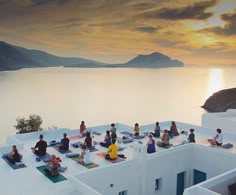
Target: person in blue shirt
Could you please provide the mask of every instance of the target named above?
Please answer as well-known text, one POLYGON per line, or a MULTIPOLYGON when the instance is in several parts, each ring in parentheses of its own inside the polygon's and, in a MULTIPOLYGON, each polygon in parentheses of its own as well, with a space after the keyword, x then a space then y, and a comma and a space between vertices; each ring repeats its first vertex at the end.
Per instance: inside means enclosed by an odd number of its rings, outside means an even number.
POLYGON ((100 145, 104 147, 109 147, 111 144, 111 140, 112 140, 110 135, 110 131, 108 130, 106 131, 106 135, 104 141, 105 142, 101 142, 100 145))
POLYGON ((70 140, 67 138, 67 134, 65 132, 63 135, 63 139, 62 137, 61 141, 59 145, 59 149, 64 150, 68 150, 69 148, 69 144, 70 140))

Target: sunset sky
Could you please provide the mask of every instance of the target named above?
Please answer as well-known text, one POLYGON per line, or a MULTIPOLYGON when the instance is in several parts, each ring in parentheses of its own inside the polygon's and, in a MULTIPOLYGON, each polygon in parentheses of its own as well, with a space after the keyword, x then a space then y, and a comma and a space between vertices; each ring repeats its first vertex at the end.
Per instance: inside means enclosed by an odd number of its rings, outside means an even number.
POLYGON ((139 54, 149 54, 155 52, 160 52, 173 58, 181 60, 186 64, 209 65, 225 65, 236 64, 236 0, 152 0, 0 0, 0 40, 16 45, 24 47, 42 50, 56 55, 65 56, 83 57, 103 62, 112 63, 124 63, 139 54))

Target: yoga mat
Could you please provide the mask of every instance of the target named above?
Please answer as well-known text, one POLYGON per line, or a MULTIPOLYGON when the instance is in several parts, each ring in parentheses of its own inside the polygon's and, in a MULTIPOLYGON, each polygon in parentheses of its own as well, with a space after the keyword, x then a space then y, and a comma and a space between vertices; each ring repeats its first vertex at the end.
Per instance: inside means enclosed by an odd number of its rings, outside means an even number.
POLYGON ((44 165, 42 166, 36 167, 38 170, 50 180, 54 183, 60 182, 66 180, 67 180, 67 178, 60 174, 57 176, 51 176, 46 174, 44 170, 46 168, 48 168, 50 171, 50 167, 48 165, 44 165))
POLYGON ((83 138, 85 136, 79 135, 76 135, 74 136, 67 137, 71 140, 73 140, 83 138))
MULTIPOLYGON (((119 145, 118 150, 118 151, 122 151, 127 147, 120 147, 119 145)), ((101 147, 108 148, 107 146, 100 145, 101 147)))
POLYGON ((39 159, 45 162, 45 163, 51 161, 52 158, 50 154, 47 153, 43 156, 39 156, 32 151, 35 156, 39 158, 41 158, 39 159))
POLYGON ((92 163, 86 164, 78 163, 81 165, 89 169, 94 168, 99 166, 99 165, 93 162, 90 162, 92 163))
POLYGON ((167 149, 173 146, 173 144, 170 144, 166 146, 158 146, 166 149, 167 149))
POLYGON ((91 162, 90 164, 86 164, 78 163, 77 161, 79 158, 79 156, 74 156, 76 157, 68 157, 73 160, 79 164, 89 169, 92 168, 100 166, 99 165, 95 163, 91 162))
POLYGON ((92 134, 97 135, 101 135, 101 133, 96 131, 92 131, 92 134))
POLYGON ((145 138, 145 135, 137 135, 139 136, 132 135, 131 137, 134 139, 141 139, 145 138))
POLYGON ((72 146, 75 148, 79 148, 81 144, 84 144, 81 142, 74 142, 76 143, 71 143, 71 147, 72 146))
POLYGON ((110 160, 105 158, 104 154, 106 154, 106 152, 100 152, 102 153, 97 153, 96 155, 104 159, 105 160, 106 160, 112 163, 116 163, 121 162, 126 160, 124 159, 119 157, 115 160, 110 160))
POLYGON ((59 149, 57 146, 51 146, 60 153, 62 154, 71 153, 73 152, 69 149, 67 150, 65 150, 59 149))
POLYGON ((121 132, 120 133, 120 134, 127 135, 129 136, 133 134, 132 133, 125 131, 121 132))
POLYGON ((94 147, 90 148, 92 149, 87 149, 91 152, 100 151, 94 147))
POLYGON ((16 169, 24 168, 27 166, 23 163, 22 162, 13 164, 14 163, 9 162, 6 156, 2 157, 2 158, 11 168, 16 169))

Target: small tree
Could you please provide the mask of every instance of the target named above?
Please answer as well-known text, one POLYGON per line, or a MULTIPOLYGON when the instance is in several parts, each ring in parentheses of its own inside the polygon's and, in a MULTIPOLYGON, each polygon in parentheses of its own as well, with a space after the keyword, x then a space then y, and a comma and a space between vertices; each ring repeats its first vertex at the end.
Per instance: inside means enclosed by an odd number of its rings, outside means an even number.
POLYGON ((16 119, 17 125, 14 126, 18 131, 20 134, 25 133, 40 131, 43 129, 40 127, 42 123, 42 121, 41 116, 33 114, 35 115, 31 115, 30 114, 29 119, 25 119, 23 116, 22 118, 20 117, 16 119))

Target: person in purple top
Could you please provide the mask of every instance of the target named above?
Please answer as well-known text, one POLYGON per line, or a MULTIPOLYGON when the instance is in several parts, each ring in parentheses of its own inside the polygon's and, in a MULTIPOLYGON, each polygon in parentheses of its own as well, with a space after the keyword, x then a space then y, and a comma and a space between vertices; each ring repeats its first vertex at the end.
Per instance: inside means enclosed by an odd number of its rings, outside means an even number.
POLYGON ((156 152, 155 144, 155 140, 154 140, 152 135, 151 134, 147 137, 149 137, 149 139, 146 145, 147 145, 147 153, 150 153, 148 154, 156 152))

